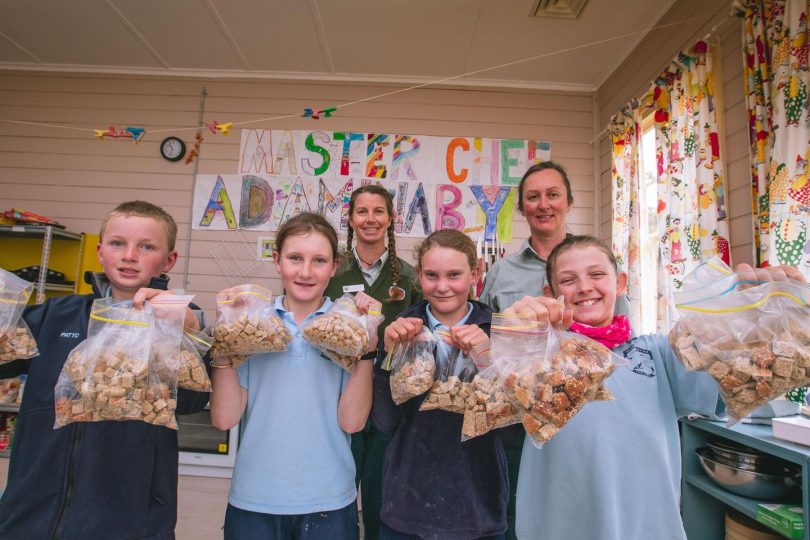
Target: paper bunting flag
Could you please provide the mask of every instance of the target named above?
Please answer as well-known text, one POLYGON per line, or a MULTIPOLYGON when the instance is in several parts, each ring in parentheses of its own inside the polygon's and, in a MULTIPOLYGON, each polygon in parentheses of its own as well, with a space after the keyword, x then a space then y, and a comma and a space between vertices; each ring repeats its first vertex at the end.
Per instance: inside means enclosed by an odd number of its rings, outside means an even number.
POLYGON ((145 128, 137 127, 127 127, 121 130, 119 130, 113 126, 109 126, 106 130, 97 129, 93 129, 95 137, 100 141, 104 141, 105 137, 118 138, 127 138, 132 139, 136 144, 142 139, 146 132, 145 128))

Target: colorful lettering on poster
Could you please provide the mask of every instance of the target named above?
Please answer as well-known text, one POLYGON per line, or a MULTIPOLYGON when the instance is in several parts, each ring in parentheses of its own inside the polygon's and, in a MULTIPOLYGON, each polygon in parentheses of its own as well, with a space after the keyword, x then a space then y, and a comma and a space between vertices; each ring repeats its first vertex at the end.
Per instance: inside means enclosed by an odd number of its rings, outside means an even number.
POLYGON ((513 176, 511 174, 513 168, 521 165, 520 160, 514 155, 524 149, 524 141, 511 139, 502 139, 500 142, 500 184, 516 185, 519 183, 521 176, 513 176))
POLYGON ((551 146, 550 142, 544 141, 527 140, 527 158, 528 166, 530 166, 550 160, 550 150, 551 146))
POLYGON ((396 195, 394 197, 396 204, 395 231, 397 233, 401 233, 403 228, 405 213, 405 208, 409 185, 407 182, 399 182, 396 195))
POLYGON ((278 224, 279 226, 287 221, 291 218, 303 212, 309 212, 311 208, 307 199, 303 181, 298 177, 293 185, 288 194, 282 210, 280 220, 278 224))
POLYGON ((465 225, 465 220, 463 215, 454 209, 460 206, 462 202, 462 195, 461 191, 457 186, 445 184, 436 187, 436 204, 437 208, 436 229, 450 229, 463 230, 465 225), (451 195, 451 201, 446 201, 446 193, 451 195))
POLYGON ((483 138, 477 137, 473 139, 474 156, 473 161, 472 177, 470 182, 474 184, 481 184, 481 172, 483 164, 483 138))
MULTIPOLYGON (((513 239, 513 233, 514 223, 513 216, 516 206, 515 199, 517 191, 514 187, 510 192, 498 213, 497 226, 497 236, 500 242, 510 243, 513 239)), ((489 189, 495 189, 490 186, 489 189)))
MULTIPOLYGON (((485 216, 484 236, 485 240, 493 240, 495 237, 496 228, 498 221, 498 215, 500 210, 504 205, 512 189, 512 188, 504 186, 493 186, 471 185, 469 187, 485 216)), ((509 216, 510 221, 512 216, 509 216)))
POLYGON ((330 213, 340 210, 340 230, 346 230, 348 223, 348 214, 350 197, 353 190, 353 180, 348 180, 337 194, 333 194, 326 185, 322 178, 319 182, 318 209, 318 213, 327 217, 327 211, 330 213))
POLYGON ((289 130, 283 130, 278 146, 276 156, 272 173, 278 175, 283 174, 284 165, 285 161, 288 165, 289 173, 294 176, 298 175, 295 154, 295 147, 293 139, 293 132, 289 130))
POLYGON ((389 145, 389 135, 383 134, 368 134, 367 139, 367 150, 366 177, 373 178, 386 178, 387 171, 385 163, 383 161, 383 148, 389 145))
POLYGON ((468 175, 468 169, 463 168, 457 173, 454 166, 456 151, 460 149, 465 152, 470 151, 470 146, 469 142, 466 138, 458 137, 451 140, 447 147, 446 156, 446 170, 448 178, 455 183, 463 183, 466 179, 468 175))
POLYGON ((302 158, 301 166, 304 173, 311 176, 319 176, 323 174, 329 169, 331 158, 329 151, 326 147, 315 144, 318 142, 328 145, 330 141, 329 135, 323 132, 317 131, 308 134, 305 140, 305 149, 321 156, 321 164, 316 167, 312 164, 309 158, 302 158))
POLYGON ((358 141, 362 142, 365 136, 361 133, 351 132, 334 132, 334 141, 343 141, 341 153, 340 168, 340 176, 349 176, 351 173, 350 151, 352 142, 358 141))
POLYGON ((399 179, 400 170, 403 169, 408 179, 412 181, 419 181, 410 159, 414 158, 419 151, 420 145, 419 140, 412 136, 396 135, 395 139, 392 166, 392 172, 391 177, 394 181, 399 179), (410 146, 410 149, 403 149, 406 145, 410 146))
POLYGON ((247 173, 266 174, 272 172, 272 162, 273 158, 272 143, 272 131, 268 130, 255 130, 245 129, 243 132, 243 141, 241 145, 242 151, 240 173, 247 174, 247 173))
POLYGON ((239 226, 242 228, 255 228, 267 222, 271 218, 274 197, 272 189, 268 182, 258 176, 246 175, 242 179, 242 183, 239 226))
POLYGON ((417 213, 421 216, 423 232, 426 237, 432 232, 430 222, 429 210, 425 195, 424 188, 421 182, 418 185, 406 217, 403 224, 403 232, 410 233, 417 213))
POLYGON ((237 224, 231 202, 221 176, 218 175, 210 196, 209 201, 205 209, 200 225, 206 227, 210 226, 216 214, 221 212, 226 222, 228 229, 237 229, 237 224))

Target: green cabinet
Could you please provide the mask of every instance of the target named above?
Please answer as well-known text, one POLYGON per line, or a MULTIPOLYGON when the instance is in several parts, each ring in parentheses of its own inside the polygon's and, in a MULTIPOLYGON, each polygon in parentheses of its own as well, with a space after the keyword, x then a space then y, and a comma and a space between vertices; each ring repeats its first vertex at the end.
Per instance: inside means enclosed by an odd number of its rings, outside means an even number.
POLYGON ((713 481, 703 470, 694 451, 704 446, 707 439, 718 436, 739 443, 799 465, 802 471, 802 485, 801 503, 805 518, 805 540, 810 540, 810 529, 807 525, 807 517, 810 513, 810 448, 773 437, 771 426, 738 423, 729 428, 723 423, 700 420, 683 420, 681 421, 682 433, 682 461, 683 465, 682 488, 682 512, 685 530, 689 540, 722 540, 725 536, 724 518, 727 510, 731 507, 756 520, 757 506, 761 503, 794 502, 798 501, 761 501, 740 496, 725 490, 713 481))

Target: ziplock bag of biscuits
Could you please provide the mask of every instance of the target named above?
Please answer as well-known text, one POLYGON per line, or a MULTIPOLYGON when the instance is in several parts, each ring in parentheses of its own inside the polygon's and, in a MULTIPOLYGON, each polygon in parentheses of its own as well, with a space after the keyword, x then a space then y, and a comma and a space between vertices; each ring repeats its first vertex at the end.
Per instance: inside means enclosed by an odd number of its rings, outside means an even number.
POLYGON ((34 338, 22 317, 24 309, 28 302, 32 292, 33 284, 7 271, 0 269, 0 364, 20 359, 28 359, 38 355, 37 345, 34 338))
POLYGON ((436 366, 434 355, 436 348, 442 340, 436 334, 423 326, 421 330, 411 341, 397 343, 383 361, 382 368, 390 371, 390 386, 392 398, 395 404, 399 405, 430 390, 434 381, 436 372, 436 366))
POLYGON ((688 370, 706 370, 719 384, 731 425, 737 422, 762 405, 791 390, 810 384, 810 290, 809 284, 790 280, 783 282, 755 282, 744 280, 721 262, 710 260, 716 271, 709 273, 703 266, 698 268, 705 280, 685 280, 683 288, 674 297, 679 319, 670 332, 669 340, 676 355, 688 370))
POLYGON ((227 356, 231 358, 235 366, 241 363, 249 355, 267 352, 280 352, 286 349, 292 338, 285 324, 273 310, 272 293, 266 288, 252 284, 244 284, 221 291, 217 294, 217 316, 214 331, 214 342, 211 353, 212 357, 227 356))
POLYGON ((149 366, 155 332, 152 310, 148 303, 141 309, 135 309, 130 301, 119 302, 111 298, 94 300, 91 310, 87 338, 71 351, 61 371, 54 390, 56 419, 54 429, 76 421, 127 420, 141 420, 143 404, 146 400, 149 383, 149 366))
POLYGON ((353 372, 355 363, 360 356, 365 353, 373 336, 376 335, 377 329, 384 317, 379 309, 373 309, 366 313, 359 312, 356 306, 354 297, 347 293, 337 299, 325 313, 312 319, 302 327, 302 334, 304 338, 326 354, 334 362, 347 371, 353 372))

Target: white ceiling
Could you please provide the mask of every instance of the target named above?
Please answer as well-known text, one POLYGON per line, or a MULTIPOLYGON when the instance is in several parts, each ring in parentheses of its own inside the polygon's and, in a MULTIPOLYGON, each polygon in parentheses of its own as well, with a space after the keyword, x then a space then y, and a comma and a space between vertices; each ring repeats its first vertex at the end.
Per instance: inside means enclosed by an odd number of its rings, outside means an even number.
MULTIPOLYGON (((536 0, 15 0, 0 0, 0 69, 19 69, 157 74, 206 77, 236 77, 417 83, 470 73, 452 84, 595 91, 676 0, 589 0, 578 20, 530 17, 536 0), (480 72, 473 72, 537 56, 541 58, 480 72)), ((551 0, 563 4, 572 0, 551 0)))

